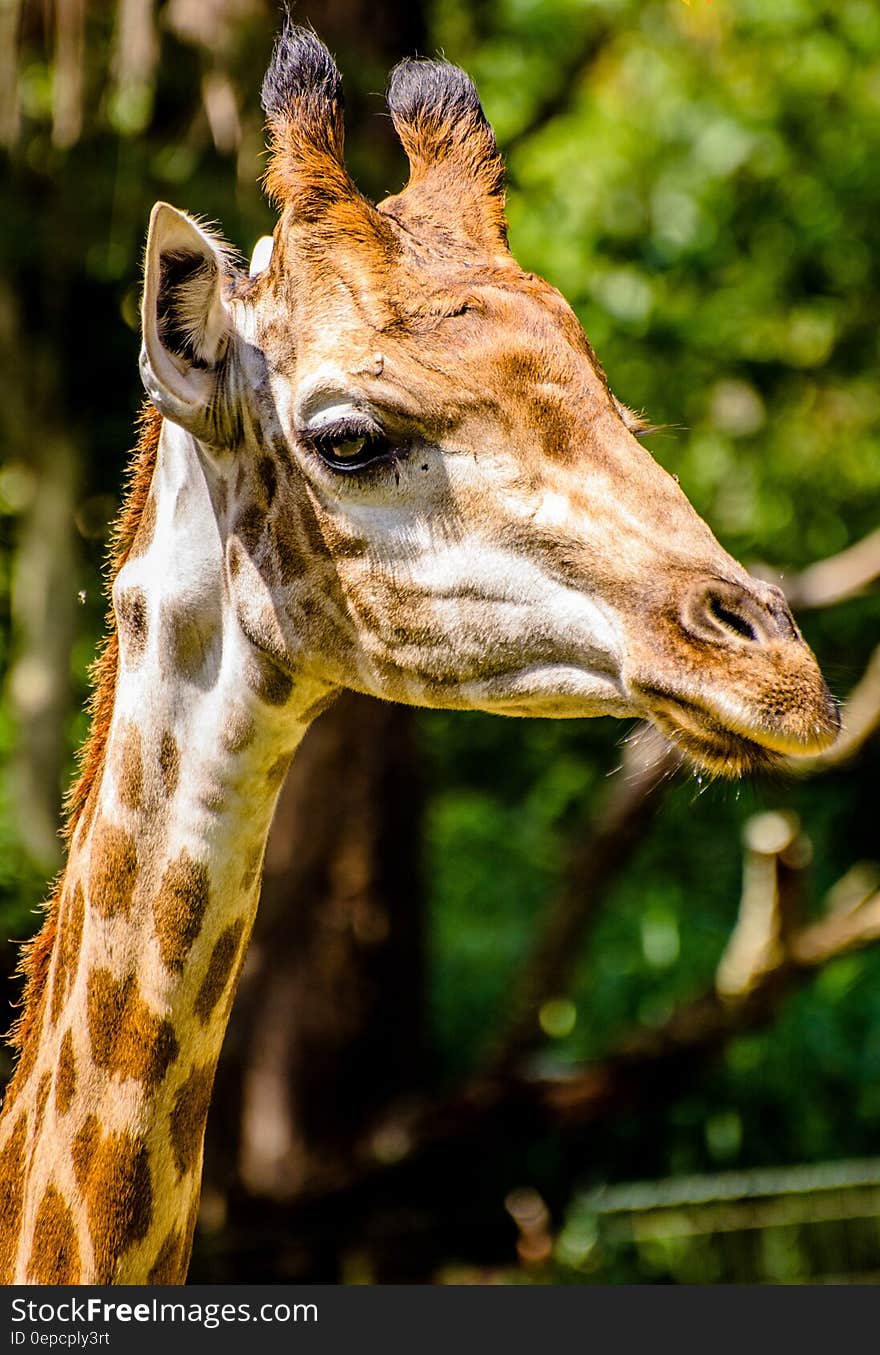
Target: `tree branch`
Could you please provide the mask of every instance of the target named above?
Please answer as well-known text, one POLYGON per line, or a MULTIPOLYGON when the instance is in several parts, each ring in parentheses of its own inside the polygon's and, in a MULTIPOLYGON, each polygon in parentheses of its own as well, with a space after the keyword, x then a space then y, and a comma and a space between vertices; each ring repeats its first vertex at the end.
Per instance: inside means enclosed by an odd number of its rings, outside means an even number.
POLYGON ((575 47, 562 72, 552 81, 548 82, 546 94, 536 105, 526 123, 505 140, 503 150, 507 157, 556 117, 567 111, 586 68, 593 64, 605 48, 612 34, 612 29, 607 25, 601 25, 590 29, 575 47))
POLYGON ((784 576, 782 585, 791 606, 798 611, 830 606, 855 596, 880 578, 880 527, 861 540, 837 554, 817 562, 791 577, 784 576))
MULTIPOLYGON (((657 1029, 633 1031, 604 1059, 562 1075, 533 1078, 516 1072, 479 1074, 448 1102, 423 1104, 395 1122, 396 1160, 409 1160, 435 1144, 491 1132, 488 1125, 502 1122, 508 1135, 526 1127, 583 1128, 648 1099, 669 1099, 699 1063, 717 1053, 732 1037, 770 1022, 783 995, 830 961, 880 940, 880 891, 854 888, 849 876, 829 894, 829 905, 820 921, 804 926, 797 921, 802 902, 799 873, 810 857, 794 815, 760 815, 747 826, 743 891, 737 923, 710 989, 682 1005, 657 1029)), ((365 1144, 364 1164, 376 1157, 373 1144, 390 1141, 386 1131, 365 1144)))

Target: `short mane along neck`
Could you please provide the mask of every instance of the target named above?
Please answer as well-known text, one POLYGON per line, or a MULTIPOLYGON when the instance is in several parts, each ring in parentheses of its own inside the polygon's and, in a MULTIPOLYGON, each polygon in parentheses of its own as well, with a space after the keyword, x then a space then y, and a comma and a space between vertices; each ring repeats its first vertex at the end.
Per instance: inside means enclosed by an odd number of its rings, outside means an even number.
POLYGON ((109 644, 81 786, 74 799, 70 854, 42 933, 32 949, 18 1064, 0 1123, 0 1281, 7 1283, 170 1283, 185 1277, 199 1196, 203 1135, 214 1074, 257 904, 263 852, 278 791, 295 747, 328 689, 295 681, 258 653, 242 633, 225 585, 226 553, 236 490, 187 433, 152 416, 146 424, 112 592, 119 639, 109 644))

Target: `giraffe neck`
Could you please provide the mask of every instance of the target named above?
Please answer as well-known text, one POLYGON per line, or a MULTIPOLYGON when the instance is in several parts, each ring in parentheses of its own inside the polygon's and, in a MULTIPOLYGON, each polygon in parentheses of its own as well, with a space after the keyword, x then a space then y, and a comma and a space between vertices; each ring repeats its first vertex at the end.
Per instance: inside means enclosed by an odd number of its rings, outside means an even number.
POLYGON ((225 572, 235 489, 189 436, 166 423, 141 532, 113 587, 120 646, 116 690, 101 771, 77 826, 57 897, 54 944, 0 1125, 0 1274, 6 1282, 81 1283, 173 1282, 184 1279, 199 1196, 203 1134, 214 1073, 256 908, 263 853, 277 794, 292 755, 326 689, 313 682, 294 682, 253 649, 226 599, 225 572))

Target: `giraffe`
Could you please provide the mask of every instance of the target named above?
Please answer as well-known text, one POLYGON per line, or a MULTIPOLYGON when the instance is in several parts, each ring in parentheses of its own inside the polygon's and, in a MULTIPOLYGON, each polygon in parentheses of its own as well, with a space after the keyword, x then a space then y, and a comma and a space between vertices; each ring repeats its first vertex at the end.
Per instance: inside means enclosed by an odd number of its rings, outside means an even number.
POLYGON ((344 167, 340 74, 316 35, 286 23, 262 88, 272 147, 265 187, 280 211, 274 236, 247 277, 222 242, 195 219, 164 203, 152 210, 145 261, 141 369, 148 400, 115 541, 108 640, 97 664, 90 733, 68 807, 68 860, 23 964, 27 984, 14 1038, 20 1054, 0 1120, 0 1281, 28 1283, 178 1283, 185 1279, 199 1197, 203 1136, 214 1072, 257 905, 262 856, 277 794, 304 730, 344 687, 405 704, 560 718, 606 715, 649 718, 698 766, 727 776, 830 745, 839 729, 837 709, 778 589, 753 579, 720 546, 679 487, 638 442, 639 422, 614 396, 576 317, 556 290, 518 266, 506 246, 502 162, 472 82, 446 61, 404 61, 389 78, 388 106, 411 167, 406 188, 376 206, 360 195, 344 167))

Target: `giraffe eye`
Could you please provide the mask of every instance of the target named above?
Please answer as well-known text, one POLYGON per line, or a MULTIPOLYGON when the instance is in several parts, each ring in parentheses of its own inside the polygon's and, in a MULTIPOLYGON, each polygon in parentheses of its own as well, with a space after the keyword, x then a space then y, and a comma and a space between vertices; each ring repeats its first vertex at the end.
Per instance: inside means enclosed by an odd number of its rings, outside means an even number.
POLYGON ((369 441, 366 435, 354 438, 347 438, 333 444, 332 451, 335 459, 347 461, 358 458, 363 452, 369 441))
POLYGON ((329 468, 343 472, 352 472, 391 456, 392 449, 387 439, 374 428, 366 429, 344 428, 328 428, 310 439, 314 449, 329 468))

